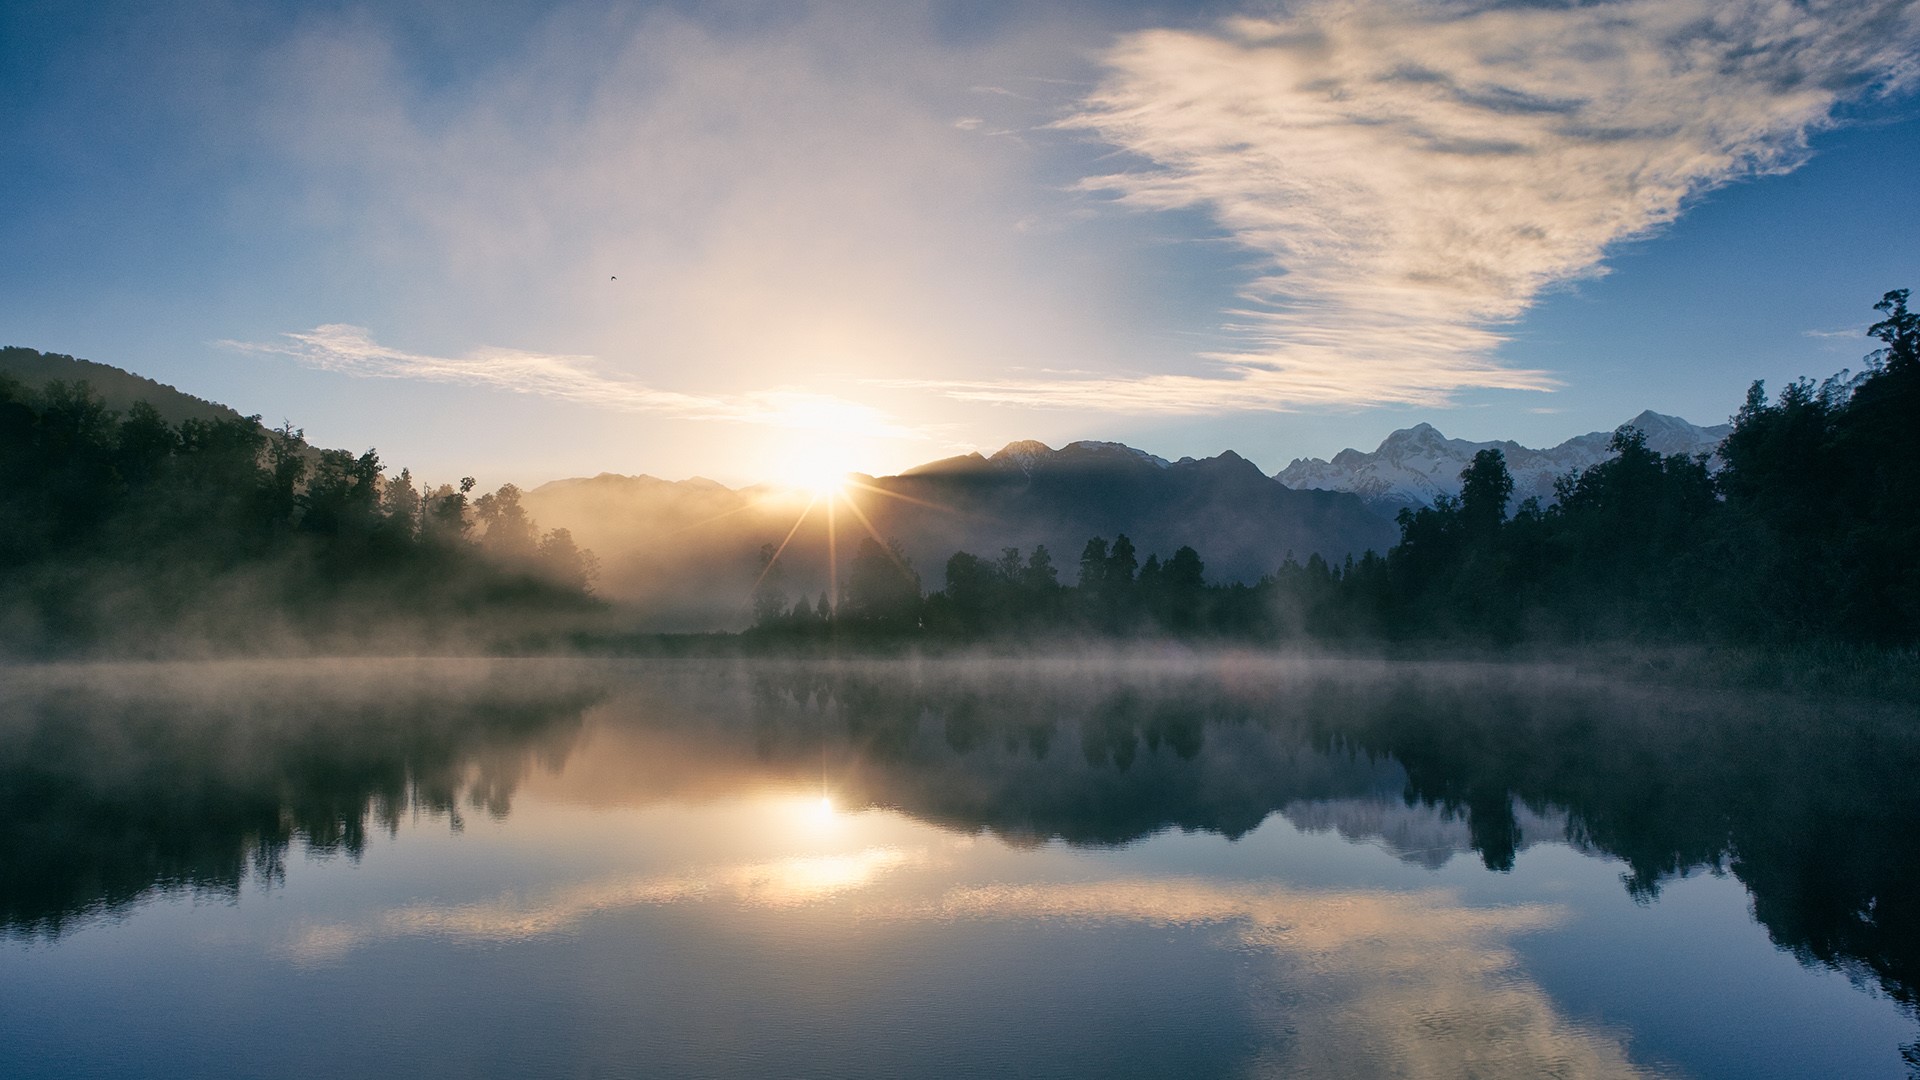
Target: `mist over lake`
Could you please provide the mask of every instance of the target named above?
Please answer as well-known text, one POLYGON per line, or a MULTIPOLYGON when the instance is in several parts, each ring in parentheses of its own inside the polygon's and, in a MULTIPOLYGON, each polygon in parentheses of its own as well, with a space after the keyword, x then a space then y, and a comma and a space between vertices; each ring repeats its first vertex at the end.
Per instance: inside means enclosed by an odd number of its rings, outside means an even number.
POLYGON ((1920 3, 1915 0, 724 0, 31 1, 0 8, 0 1080, 831 1078, 1920 1078, 1920 244, 1920 3))
POLYGON ((1905 705, 1640 685, 1551 666, 1344 660, 1156 649, 1040 658, 800 661, 367 661, 56 665, 10 668, 0 695, 0 1072, 9 1076, 1048 1075, 1897 1076, 1914 1040, 1920 739, 1905 705))

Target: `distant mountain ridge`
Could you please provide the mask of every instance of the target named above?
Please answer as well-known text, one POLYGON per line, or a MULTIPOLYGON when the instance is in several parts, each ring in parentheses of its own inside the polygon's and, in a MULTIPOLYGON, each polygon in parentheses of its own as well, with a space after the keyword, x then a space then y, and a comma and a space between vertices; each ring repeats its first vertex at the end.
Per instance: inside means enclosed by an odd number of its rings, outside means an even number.
POLYGON ((1184 543, 1198 548, 1215 580, 1253 581, 1274 569, 1289 552, 1303 559, 1316 552, 1334 560, 1370 549, 1384 551, 1396 537, 1393 529, 1381 527, 1358 501, 1339 493, 1294 491, 1268 477, 1255 465, 1230 449, 1210 458, 1170 461, 1117 442, 1079 441, 1054 450, 1041 442, 1015 442, 990 456, 971 454, 935 462, 872 483, 876 487, 908 498, 883 501, 883 513, 900 526, 903 544, 924 543, 931 550, 950 538, 965 540, 959 547, 989 556, 1005 545, 1024 547, 1044 542, 1062 567, 1073 564, 1088 537, 1128 534, 1144 559, 1150 552, 1166 556, 1184 543), (903 512, 926 502, 951 508, 948 520, 903 512))
POLYGON ((1350 493, 1291 490, 1231 450, 1212 458, 1169 461, 1119 443, 1084 441, 1055 449, 1043 443, 1022 440, 989 455, 974 453, 927 463, 892 477, 862 477, 836 501, 834 540, 829 541, 825 508, 817 505, 801 522, 806 497, 762 486, 734 490, 704 479, 676 482, 611 474, 555 481, 527 492, 524 504, 544 526, 563 526, 601 558, 601 594, 647 606, 654 626, 700 628, 744 622, 762 545, 786 543, 779 580, 791 596, 812 596, 830 587, 829 550, 843 565, 867 530, 897 542, 928 590, 943 588, 945 561, 958 550, 996 558, 1004 547, 1047 547, 1063 584, 1076 581, 1079 553, 1089 538, 1128 534, 1142 561, 1189 544, 1201 552, 1209 580, 1254 582, 1291 554, 1303 560, 1316 552, 1334 561, 1391 546, 1398 532, 1350 493))
MULTIPOLYGON (((1607 459, 1611 431, 1591 432, 1546 449, 1530 449, 1510 440, 1478 442, 1448 438, 1427 422, 1393 432, 1372 453, 1346 448, 1330 460, 1297 458, 1274 477, 1290 488, 1350 492, 1362 498, 1370 508, 1390 518, 1402 508, 1432 506, 1437 496, 1459 494, 1459 474, 1481 449, 1501 449, 1515 482, 1513 504, 1537 496, 1543 505, 1552 502, 1554 479, 1571 471, 1579 471, 1607 459)), ((1625 423, 1646 433, 1648 446, 1663 454, 1713 454, 1732 428, 1728 423, 1704 428, 1682 419, 1647 410, 1625 423)))

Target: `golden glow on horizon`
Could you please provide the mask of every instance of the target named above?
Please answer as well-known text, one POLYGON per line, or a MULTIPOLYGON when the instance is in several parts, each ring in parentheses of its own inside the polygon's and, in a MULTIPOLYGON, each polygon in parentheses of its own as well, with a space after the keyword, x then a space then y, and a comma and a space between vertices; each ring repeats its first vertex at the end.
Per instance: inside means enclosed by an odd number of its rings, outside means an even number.
POLYGON ((797 478, 788 484, 816 500, 830 500, 842 496, 849 486, 848 475, 845 471, 830 471, 811 476, 797 478))
POLYGON ((832 466, 817 469, 815 464, 834 460, 829 449, 817 445, 795 453, 783 467, 789 478, 781 483, 789 491, 806 495, 806 502, 754 582, 755 593, 771 574, 810 516, 818 509, 824 518, 829 603, 838 603, 839 589, 840 510, 844 508, 860 526, 905 573, 912 573, 888 537, 883 535, 867 512, 863 510, 855 496, 864 494, 871 506, 875 497, 898 501, 948 513, 961 513, 954 508, 894 491, 848 469, 832 466))
POLYGON ((784 446, 775 451, 777 459, 769 470, 771 481, 779 486, 803 493, 816 500, 829 500, 842 495, 855 471, 853 467, 854 451, 848 444, 827 438, 811 438, 801 444, 784 446))

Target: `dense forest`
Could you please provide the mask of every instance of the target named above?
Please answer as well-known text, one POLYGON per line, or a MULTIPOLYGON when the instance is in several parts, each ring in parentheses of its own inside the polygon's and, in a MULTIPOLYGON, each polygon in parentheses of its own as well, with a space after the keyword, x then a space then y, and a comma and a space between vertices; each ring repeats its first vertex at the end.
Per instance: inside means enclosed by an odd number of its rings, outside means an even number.
POLYGON ((418 487, 408 470, 389 478, 377 454, 312 448, 296 429, 265 430, 256 418, 189 417, 172 424, 144 400, 118 413, 84 383, 51 382, 36 392, 0 376, 0 591, 0 646, 19 655, 97 651, 160 655, 194 650, 251 651, 396 639, 481 641, 518 619, 551 620, 590 611, 594 563, 563 528, 542 533, 527 516, 512 485, 471 499, 474 481, 418 487))
MULTIPOLYGON (((1909 649, 1920 638, 1920 322, 1902 289, 1885 295, 1869 333, 1883 344, 1861 374, 1792 382, 1772 398, 1755 382, 1715 458, 1657 454, 1633 427, 1615 433, 1610 459, 1559 480, 1553 502, 1512 504, 1513 481, 1499 450, 1482 451, 1463 472, 1461 495, 1398 516, 1399 543, 1339 564, 1275 551, 1274 570, 1255 583, 1207 582, 1203 535, 1169 553, 1141 553, 1127 535, 1092 538, 1066 567, 1046 548, 951 555, 932 594, 898 546, 862 539, 834 596, 788 596, 774 546, 765 548, 747 647, 901 644, 1162 635, 1254 641, 1538 643, 1720 641, 1778 645, 1834 642, 1909 649)), ((144 401, 116 412, 84 383, 52 382, 37 390, 0 376, 0 647, 14 653, 241 651, 396 644, 495 647, 506 641, 582 641, 603 621, 591 592, 596 560, 563 529, 539 530, 512 484, 474 498, 474 482, 420 486, 406 469, 391 477, 376 453, 314 449, 298 430, 217 414, 170 421, 144 401)))
POLYGON ((1065 585, 1051 551, 1008 548, 991 558, 960 551, 946 561, 943 589, 923 597, 920 576, 896 548, 863 538, 837 598, 787 598, 771 545, 755 601, 754 641, 980 639, 1003 636, 1150 635, 1329 641, 1453 640, 1483 643, 1629 641, 1739 641, 1772 645, 1838 642, 1907 648, 1920 643, 1920 343, 1920 315, 1908 310, 1909 291, 1898 289, 1874 306, 1884 316, 1867 331, 1882 342, 1861 374, 1792 382, 1770 400, 1762 383, 1753 383, 1716 458, 1660 455, 1630 426, 1614 433, 1611 459, 1560 479, 1550 506, 1531 499, 1511 507, 1513 482, 1499 450, 1482 451, 1463 472, 1461 496, 1399 515, 1400 540, 1387 552, 1333 565, 1316 555, 1301 564, 1287 552, 1258 584, 1207 583, 1204 560, 1192 545, 1143 558, 1126 535, 1090 539, 1079 555, 1076 583, 1065 585))

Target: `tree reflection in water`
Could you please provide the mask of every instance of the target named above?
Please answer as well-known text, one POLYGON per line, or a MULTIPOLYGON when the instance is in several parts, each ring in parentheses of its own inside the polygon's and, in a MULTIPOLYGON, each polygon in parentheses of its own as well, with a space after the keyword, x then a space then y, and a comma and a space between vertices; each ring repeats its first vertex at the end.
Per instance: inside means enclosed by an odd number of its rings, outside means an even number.
POLYGON ((459 830, 466 810, 506 816, 515 781, 534 758, 565 754, 596 691, 583 684, 532 679, 490 664, 309 663, 115 667, 62 672, 11 681, 0 706, 0 928, 10 935, 59 935, 77 921, 117 912, 158 892, 234 895, 246 879, 280 882, 291 848, 358 859, 374 829, 394 831, 409 814, 437 815, 459 830))
POLYGON ((1467 845, 1493 871, 1511 870, 1517 850, 1554 822, 1567 844, 1625 861, 1624 885, 1637 899, 1655 901, 1664 882, 1701 871, 1730 873, 1746 887, 1772 940, 1805 963, 1830 967, 1915 1011, 1920 962, 1920 785, 1920 716, 1908 705, 1757 694, 1687 693, 1503 665, 1271 664, 1248 659, 1187 668, 1129 665, 1085 671, 928 666, 909 676, 875 667, 762 673, 753 694, 761 747, 779 753, 778 732, 802 738, 816 712, 835 717, 860 762, 857 797, 959 829, 987 829, 1017 844, 1059 837, 1076 844, 1119 844, 1171 827, 1240 837, 1276 811, 1300 821, 1388 787, 1407 807, 1465 823, 1467 845))
POLYGON ((594 725, 654 733, 685 752, 629 779, 635 800, 673 799, 684 784, 723 788, 816 774, 829 759, 838 802, 887 807, 954 831, 988 831, 1012 844, 1119 845, 1172 827, 1240 837, 1277 812, 1303 827, 1373 838, 1408 860, 1435 867, 1457 849, 1503 872, 1525 845, 1551 839, 1625 862, 1625 888, 1651 904, 1667 881, 1703 870, 1734 875, 1775 944, 1915 1009, 1920 976, 1919 726, 1910 707, 1777 696, 1678 693, 1511 666, 1318 662, 1226 657, 1180 661, 575 665, 539 662, 118 669, 10 680, 0 700, 0 926, 12 936, 55 936, 79 921, 170 890, 234 893, 246 879, 278 880, 292 849, 359 856, 371 830, 393 830, 408 813, 436 814, 457 829, 465 812, 507 814, 515 785, 530 769, 559 766, 594 725))

